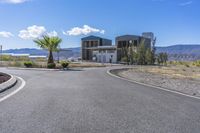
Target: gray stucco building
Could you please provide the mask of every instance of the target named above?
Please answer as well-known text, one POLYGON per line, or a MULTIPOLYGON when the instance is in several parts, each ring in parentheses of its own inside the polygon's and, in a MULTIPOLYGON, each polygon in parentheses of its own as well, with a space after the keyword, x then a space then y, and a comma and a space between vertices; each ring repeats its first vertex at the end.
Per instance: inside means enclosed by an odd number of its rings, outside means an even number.
POLYGON ((123 57, 124 57, 124 53, 123 48, 127 48, 131 46, 133 46, 134 50, 136 51, 139 45, 143 42, 145 46, 146 47, 151 49, 152 44, 152 40, 154 36, 153 33, 149 32, 147 32, 142 35, 143 36, 131 35, 125 35, 116 37, 115 41, 115 45, 112 45, 112 41, 111 40, 95 36, 89 36, 81 39, 82 41, 82 45, 81 43, 82 49, 81 48, 82 56, 82 60, 89 61, 101 62, 106 63, 111 62, 113 63, 120 62, 123 57))
POLYGON ((117 47, 117 61, 122 61, 120 60, 124 57, 123 48, 128 48, 130 46, 134 46, 136 51, 137 49, 137 47, 142 43, 140 42, 144 41, 144 45, 148 48, 151 48, 151 40, 152 39, 141 36, 133 35, 122 35, 124 36, 120 36, 116 37, 116 38, 115 42, 117 47))
POLYGON ((89 37, 82 38, 82 52, 82 60, 89 61, 101 62, 106 63, 110 62, 115 63, 116 63, 116 47, 114 46, 112 46, 112 40, 107 39, 95 36, 87 36, 89 37))

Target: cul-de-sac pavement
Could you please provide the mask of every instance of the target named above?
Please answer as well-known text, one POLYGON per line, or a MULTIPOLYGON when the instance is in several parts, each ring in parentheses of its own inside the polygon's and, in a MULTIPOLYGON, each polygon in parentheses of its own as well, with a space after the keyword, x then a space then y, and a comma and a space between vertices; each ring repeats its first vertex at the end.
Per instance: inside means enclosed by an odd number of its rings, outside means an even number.
MULTIPOLYGON (((0 71, 21 77, 27 82, 24 88, 14 95, 1 102, 0 103, 0 133, 200 133, 200 100, 150 87, 132 83, 127 81, 110 76, 106 72, 111 68, 107 67, 108 68, 92 68, 78 69, 66 71, 46 71, 24 70, 1 68, 0 71)), ((10 93, 19 87, 21 83, 20 79, 16 86, 4 93, 10 93)))

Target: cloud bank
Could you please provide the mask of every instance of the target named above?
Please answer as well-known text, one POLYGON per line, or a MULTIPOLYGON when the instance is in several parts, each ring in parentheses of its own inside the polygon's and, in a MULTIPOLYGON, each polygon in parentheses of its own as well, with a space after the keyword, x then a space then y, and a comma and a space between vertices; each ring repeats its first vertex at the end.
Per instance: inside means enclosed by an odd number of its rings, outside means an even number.
POLYGON ((48 36, 53 37, 57 37, 58 35, 59 34, 55 31, 54 31, 47 33, 48 36))
POLYGON ((0 37, 7 38, 8 38, 15 36, 11 33, 6 31, 1 31, 0 33, 0 37))
POLYGON ((18 36, 23 39, 25 40, 38 38, 39 37, 46 32, 46 28, 44 26, 40 26, 35 25, 31 26, 26 28, 26 29, 19 31, 19 35, 18 36))
POLYGON ((0 2, 4 3, 17 4, 23 3, 28 1, 30 0, 0 0, 0 2))
POLYGON ((192 4, 194 2, 192 1, 189 1, 181 3, 178 5, 183 6, 187 6, 192 4))
POLYGON ((68 32, 63 32, 64 35, 74 36, 83 35, 87 35, 91 33, 97 33, 104 34, 105 32, 105 30, 103 30, 91 27, 87 25, 82 26, 84 27, 75 27, 70 30, 66 31, 68 32))

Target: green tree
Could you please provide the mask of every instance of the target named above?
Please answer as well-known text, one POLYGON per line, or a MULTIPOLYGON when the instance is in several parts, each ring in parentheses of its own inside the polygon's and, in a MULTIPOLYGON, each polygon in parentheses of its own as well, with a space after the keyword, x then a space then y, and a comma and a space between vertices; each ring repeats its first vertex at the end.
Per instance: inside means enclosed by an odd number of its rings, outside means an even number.
POLYGON ((47 63, 49 64, 54 63, 53 52, 57 51, 60 43, 62 42, 62 39, 58 37, 51 37, 47 35, 43 35, 41 39, 39 38, 34 40, 34 41, 40 48, 47 49, 49 52, 48 61, 47 63))
POLYGON ((166 53, 159 53, 157 56, 157 62, 158 64, 162 64, 162 65, 167 63, 168 59, 168 54, 166 53))
POLYGON ((129 63, 129 55, 128 57, 129 47, 127 46, 123 47, 122 48, 123 56, 122 61, 127 62, 125 63, 129 63))
POLYGON ((168 59, 168 55, 169 54, 165 53, 164 52, 163 57, 164 64, 167 64, 168 59))
POLYGON ((143 39, 139 47, 138 48, 138 52, 137 50, 138 55, 138 59, 137 62, 138 60, 137 64, 140 65, 146 65, 146 56, 145 58, 146 52, 146 48, 144 42, 144 40, 143 39))
POLYGON ((154 56, 152 51, 150 51, 152 50, 148 48, 146 51, 145 57, 146 59, 146 63, 147 65, 151 65, 154 64, 154 56))
POLYGON ((156 36, 153 40, 152 47, 152 64, 155 64, 156 60, 156 45, 155 47, 157 39, 156 36))
POLYGON ((146 64, 150 65, 153 65, 155 63, 156 59, 155 51, 156 51, 155 45, 156 41, 156 39, 154 39, 153 44, 154 45, 150 48, 147 48, 145 45, 145 39, 142 39, 138 47, 137 48, 133 45, 131 44, 127 45, 124 47, 122 47, 123 56, 122 61, 127 62, 129 64, 148 65, 146 64))
POLYGON ((134 64, 138 64, 138 52, 133 51, 132 57, 133 63, 134 64))

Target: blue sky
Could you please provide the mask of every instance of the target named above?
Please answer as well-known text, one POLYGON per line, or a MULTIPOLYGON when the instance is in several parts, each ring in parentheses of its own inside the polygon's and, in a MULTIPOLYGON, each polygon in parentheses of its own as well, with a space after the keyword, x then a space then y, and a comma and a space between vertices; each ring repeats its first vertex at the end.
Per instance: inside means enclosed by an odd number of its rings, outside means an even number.
POLYGON ((63 39, 62 47, 76 47, 80 46, 80 38, 92 34, 108 38, 113 40, 113 45, 116 36, 126 34, 134 34, 139 35, 143 32, 149 31, 153 32, 157 37, 157 46, 165 46, 182 43, 183 44, 200 44, 200 18, 199 14, 200 0, 0 0, 0 45, 3 45, 3 49, 18 48, 36 48, 36 46, 32 40, 37 37, 43 34, 58 35, 63 39))

